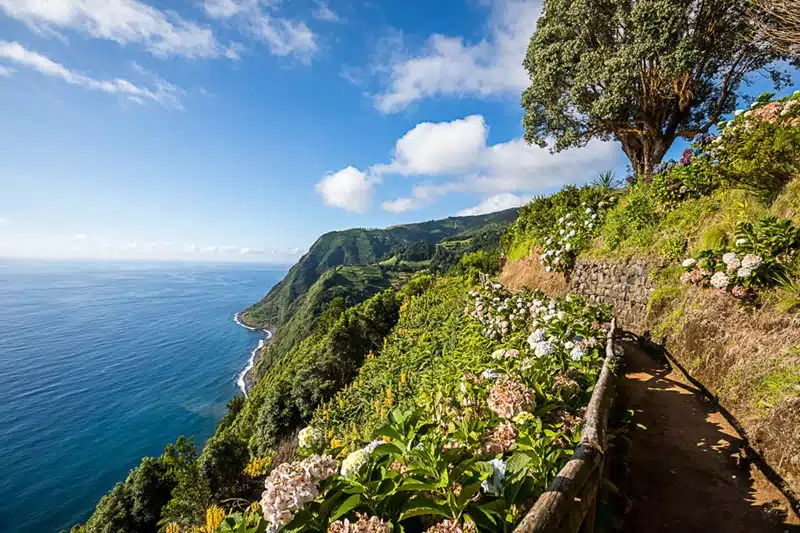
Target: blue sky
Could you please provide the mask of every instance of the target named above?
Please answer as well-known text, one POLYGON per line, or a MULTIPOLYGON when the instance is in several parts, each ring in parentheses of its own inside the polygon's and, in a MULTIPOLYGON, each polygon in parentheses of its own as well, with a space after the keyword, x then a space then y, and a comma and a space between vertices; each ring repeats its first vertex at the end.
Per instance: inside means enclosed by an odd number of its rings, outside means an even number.
POLYGON ((323 232, 350 227, 376 227, 461 214, 479 213, 517 205, 533 195, 593 179, 598 171, 611 167, 624 177, 626 161, 616 144, 595 142, 580 150, 553 155, 523 143, 519 98, 528 78, 520 65, 539 10, 539 2, 521 0, 422 0, 357 2, 348 0, 197 0, 174 2, 149 0, 0 0, 0 143, 0 256, 249 260, 290 262, 323 232))

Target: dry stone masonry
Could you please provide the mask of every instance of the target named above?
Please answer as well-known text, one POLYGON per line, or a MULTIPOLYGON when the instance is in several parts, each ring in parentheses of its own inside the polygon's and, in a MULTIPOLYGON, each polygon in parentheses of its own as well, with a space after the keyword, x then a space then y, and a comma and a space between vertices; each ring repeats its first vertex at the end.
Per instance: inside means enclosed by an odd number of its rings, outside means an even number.
POLYGON ((646 307, 654 290, 654 283, 648 278, 650 266, 643 262, 630 260, 616 263, 603 263, 583 261, 576 264, 570 281, 570 292, 586 297, 590 302, 611 304, 620 324, 624 328, 641 334, 645 328, 646 307))

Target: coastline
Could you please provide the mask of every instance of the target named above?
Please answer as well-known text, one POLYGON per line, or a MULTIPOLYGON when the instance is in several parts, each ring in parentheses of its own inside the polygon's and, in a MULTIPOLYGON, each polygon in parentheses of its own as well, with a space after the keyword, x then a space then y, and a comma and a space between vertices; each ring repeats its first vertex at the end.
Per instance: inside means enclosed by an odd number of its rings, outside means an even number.
POLYGON ((253 387, 253 380, 250 374, 267 342, 272 338, 272 331, 268 328, 259 329, 248 325, 242 322, 240 318, 240 313, 234 314, 234 322, 238 325, 250 331, 256 332, 260 331, 264 334, 264 338, 260 339, 257 346, 250 352, 247 364, 240 374, 237 377, 236 381, 237 385, 246 398, 248 395, 248 391, 253 387))

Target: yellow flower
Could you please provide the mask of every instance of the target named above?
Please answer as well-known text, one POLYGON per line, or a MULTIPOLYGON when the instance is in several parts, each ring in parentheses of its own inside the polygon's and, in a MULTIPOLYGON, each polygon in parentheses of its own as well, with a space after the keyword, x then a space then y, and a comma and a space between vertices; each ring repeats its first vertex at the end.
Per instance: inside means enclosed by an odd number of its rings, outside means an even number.
POLYGON ((386 405, 391 408, 393 405, 393 397, 392 390, 391 386, 387 389, 386 394, 386 405))
POLYGON ((181 529, 179 525, 175 522, 171 522, 166 526, 165 533, 181 533, 181 529))
POLYGON ((225 510, 216 505, 211 505, 206 511, 206 518, 205 525, 203 529, 203 533, 214 533, 219 526, 220 526, 226 515, 225 510))
POLYGON ((266 457, 257 457, 252 459, 245 468, 244 473, 252 477, 259 477, 265 475, 270 465, 272 460, 271 455, 266 457))
POLYGON ((330 441, 330 447, 335 449, 342 446, 342 444, 338 439, 334 438, 330 441))
POLYGON ((405 384, 406 382, 406 374, 407 373, 403 372, 400 377, 400 382, 401 384, 405 384))
POLYGON ((339 403, 339 407, 343 409, 345 407, 345 403, 343 399, 341 398, 339 398, 338 403, 339 403))

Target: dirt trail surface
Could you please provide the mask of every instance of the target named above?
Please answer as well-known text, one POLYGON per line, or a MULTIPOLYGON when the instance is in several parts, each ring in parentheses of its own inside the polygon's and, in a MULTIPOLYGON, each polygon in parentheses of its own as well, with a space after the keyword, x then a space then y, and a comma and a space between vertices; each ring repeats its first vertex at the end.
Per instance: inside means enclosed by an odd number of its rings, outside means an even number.
POLYGON ((647 430, 635 429, 630 436, 632 441, 626 457, 626 474, 619 484, 629 503, 624 518, 625 532, 659 532, 800 532, 800 520, 792 511, 789 501, 745 456, 743 439, 713 404, 688 382, 680 371, 646 353, 634 343, 625 343, 625 378, 620 381, 620 400, 634 411, 634 422, 644 425, 647 430))

